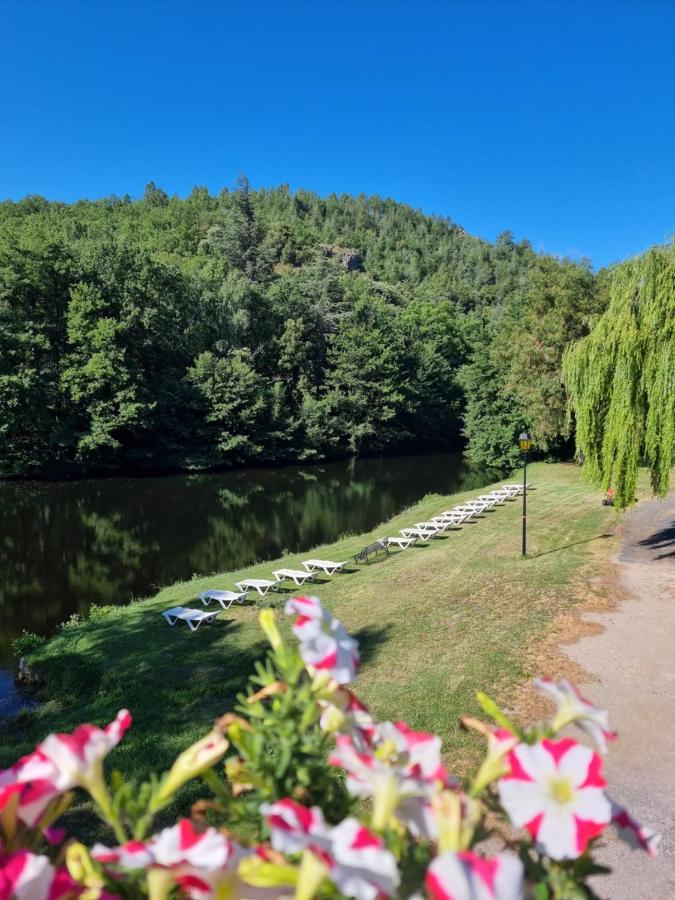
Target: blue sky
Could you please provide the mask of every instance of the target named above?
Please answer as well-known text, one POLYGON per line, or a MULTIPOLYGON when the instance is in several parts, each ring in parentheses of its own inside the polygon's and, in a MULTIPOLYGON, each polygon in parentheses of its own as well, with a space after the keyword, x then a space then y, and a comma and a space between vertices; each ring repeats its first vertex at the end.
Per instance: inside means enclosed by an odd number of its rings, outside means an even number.
POLYGON ((675 0, 495 2, 367 2, 202 2, 1 0, 0 11, 0 199, 34 193, 63 200, 128 193, 138 196, 151 178, 170 193, 186 194, 196 184, 218 191, 244 172, 256 187, 286 183, 320 192, 375 193, 450 217, 471 232, 492 239, 505 228, 546 252, 589 258, 598 267, 668 239, 675 230, 675 0))

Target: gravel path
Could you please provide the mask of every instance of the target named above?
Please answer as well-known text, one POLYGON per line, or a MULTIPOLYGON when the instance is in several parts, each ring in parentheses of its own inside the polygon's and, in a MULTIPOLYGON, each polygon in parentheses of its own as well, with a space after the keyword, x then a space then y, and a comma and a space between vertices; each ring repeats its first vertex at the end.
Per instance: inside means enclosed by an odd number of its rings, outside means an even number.
POLYGON ((588 697, 610 711, 610 725, 619 731, 619 739, 611 748, 605 766, 612 795, 643 823, 651 825, 664 835, 660 855, 652 861, 612 837, 602 853, 602 861, 614 868, 614 874, 598 879, 595 888, 602 897, 614 900, 671 900, 675 897, 675 495, 665 501, 640 503, 628 514, 622 526, 623 538, 617 559, 620 584, 630 598, 609 612, 584 616, 585 620, 602 624, 604 632, 581 639, 565 651, 595 679, 583 688, 588 697))

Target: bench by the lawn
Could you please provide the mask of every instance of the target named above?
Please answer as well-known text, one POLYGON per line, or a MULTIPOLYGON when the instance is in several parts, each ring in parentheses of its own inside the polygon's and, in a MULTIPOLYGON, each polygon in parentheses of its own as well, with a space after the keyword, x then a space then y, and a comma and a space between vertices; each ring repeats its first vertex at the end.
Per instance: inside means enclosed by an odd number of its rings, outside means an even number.
POLYGON ((353 557, 355 562, 368 562, 371 555, 376 555, 381 552, 384 552, 388 557, 389 553, 386 541, 386 539, 381 539, 365 547, 353 557))

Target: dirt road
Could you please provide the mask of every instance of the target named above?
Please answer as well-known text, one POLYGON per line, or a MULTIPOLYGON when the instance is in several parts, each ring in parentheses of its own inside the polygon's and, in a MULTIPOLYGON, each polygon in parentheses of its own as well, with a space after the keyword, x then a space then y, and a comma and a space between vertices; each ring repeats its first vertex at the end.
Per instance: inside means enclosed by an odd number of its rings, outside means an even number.
POLYGON ((610 711, 610 725, 619 731, 619 740, 612 746, 606 761, 606 772, 613 798, 630 810, 639 821, 654 827, 664 835, 660 855, 653 861, 612 838, 603 852, 602 861, 613 867, 615 873, 597 881, 594 888, 607 900, 673 900, 675 896, 675 495, 662 502, 643 502, 628 514, 621 527, 623 537, 617 560, 620 586, 630 597, 609 612, 584 616, 585 620, 599 623, 605 631, 582 639, 565 651, 595 679, 582 687, 587 696, 610 711))

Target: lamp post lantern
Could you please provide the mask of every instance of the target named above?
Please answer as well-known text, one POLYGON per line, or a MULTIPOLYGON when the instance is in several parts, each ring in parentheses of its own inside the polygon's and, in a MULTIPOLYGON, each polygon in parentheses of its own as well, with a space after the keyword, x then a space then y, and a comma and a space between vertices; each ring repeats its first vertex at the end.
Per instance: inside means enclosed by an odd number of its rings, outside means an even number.
POLYGON ((527 541, 526 526, 527 521, 526 510, 527 484, 527 456, 532 446, 532 440, 531 436, 528 432, 524 431, 519 435, 519 446, 523 456, 524 473, 523 478, 523 499, 522 522, 522 556, 526 557, 526 545, 527 541))

